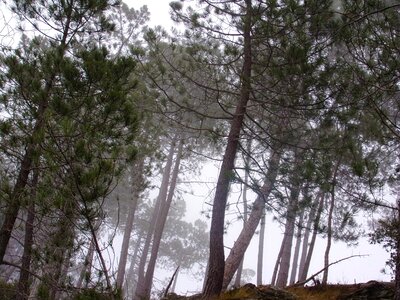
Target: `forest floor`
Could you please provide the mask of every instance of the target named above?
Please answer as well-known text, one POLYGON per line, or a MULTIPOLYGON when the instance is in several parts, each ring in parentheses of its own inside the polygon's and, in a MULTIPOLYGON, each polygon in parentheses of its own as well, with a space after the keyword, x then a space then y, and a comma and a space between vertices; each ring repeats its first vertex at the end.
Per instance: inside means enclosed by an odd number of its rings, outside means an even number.
MULTIPOLYGON (((239 300, 243 299, 264 300, 390 300, 394 299, 394 283, 371 281, 367 283, 355 284, 335 284, 323 286, 301 287, 289 287, 285 289, 279 289, 268 286, 256 286, 252 284, 247 284, 240 288, 225 292, 217 299, 222 300, 239 300)), ((201 298, 198 296, 184 297, 173 294, 164 299, 173 300, 196 300, 201 298)))

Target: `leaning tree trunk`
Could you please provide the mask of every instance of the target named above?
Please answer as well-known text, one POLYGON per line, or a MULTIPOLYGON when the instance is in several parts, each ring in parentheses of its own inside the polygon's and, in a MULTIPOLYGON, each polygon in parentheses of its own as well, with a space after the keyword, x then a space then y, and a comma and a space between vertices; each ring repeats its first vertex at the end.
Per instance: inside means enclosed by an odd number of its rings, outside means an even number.
POLYGON ((144 157, 139 158, 132 168, 131 176, 132 184, 132 197, 130 205, 127 219, 122 243, 120 255, 120 259, 117 272, 116 287, 121 290, 124 282, 124 281, 129 245, 131 235, 133 227, 134 217, 139 199, 139 195, 141 191, 143 184, 142 175, 143 177, 144 163, 144 157))
POLYGON ((150 296, 156 262, 158 255, 159 247, 161 242, 162 236, 167 218, 174 194, 177 182, 182 154, 183 150, 183 140, 180 140, 176 157, 174 168, 171 177, 171 181, 168 193, 168 197, 162 206, 155 226, 153 242, 150 259, 148 265, 145 277, 143 289, 143 294, 136 294, 143 299, 150 299, 150 296))
POLYGON ((228 286, 241 261, 248 246, 254 234, 263 215, 265 204, 273 188, 277 176, 281 152, 272 152, 269 162, 269 168, 264 183, 259 192, 260 192, 253 204, 252 210, 246 223, 231 250, 225 264, 225 268, 223 284, 224 291, 228 286))
POLYGON ((210 232, 209 251, 209 262, 206 283, 203 292, 203 299, 209 299, 219 295, 223 288, 225 264, 224 247, 223 237, 224 235, 225 212, 231 178, 231 174, 234 168, 234 163, 239 143, 241 129, 249 100, 250 99, 251 85, 252 55, 251 50, 252 5, 252 0, 245 0, 246 14, 243 18, 244 22, 243 27, 243 37, 244 41, 243 58, 243 67, 240 75, 241 85, 240 98, 233 116, 228 137, 228 140, 219 174, 214 198, 210 232))
POLYGON ((149 253, 150 245, 153 239, 153 235, 158 217, 161 209, 165 202, 167 198, 168 188, 170 180, 172 166, 173 162, 173 158, 175 150, 175 146, 176 138, 174 138, 171 143, 168 155, 166 164, 163 172, 161 185, 155 206, 149 226, 147 233, 140 260, 138 270, 138 280, 135 293, 135 299, 141 299, 145 292, 144 290, 145 286, 145 269, 147 258, 149 253))
POLYGON ((299 220, 297 232, 296 237, 296 242, 294 254, 293 258, 291 274, 289 282, 290 286, 291 285, 295 283, 298 266, 299 257, 301 242, 301 238, 303 226, 303 224, 304 210, 302 210, 299 220))

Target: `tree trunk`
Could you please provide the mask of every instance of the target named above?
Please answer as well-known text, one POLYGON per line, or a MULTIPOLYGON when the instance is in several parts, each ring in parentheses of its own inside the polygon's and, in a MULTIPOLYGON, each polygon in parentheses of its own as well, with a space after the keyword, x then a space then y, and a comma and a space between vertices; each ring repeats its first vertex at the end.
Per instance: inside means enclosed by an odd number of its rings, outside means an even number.
POLYGON ((269 160, 269 168, 263 185, 260 190, 260 192, 253 204, 252 210, 249 216, 249 218, 242 230, 238 238, 234 244, 225 263, 225 268, 223 284, 224 291, 228 286, 234 274, 237 269, 261 219, 263 215, 265 204, 273 188, 276 178, 278 172, 279 162, 281 154, 278 152, 273 152, 269 160))
POLYGON ((116 287, 121 290, 124 282, 124 281, 129 245, 131 234, 132 233, 134 217, 139 199, 139 197, 143 183, 142 179, 144 168, 144 158, 139 158, 135 165, 132 169, 131 173, 132 187, 132 197, 130 205, 123 238, 120 255, 120 259, 117 272, 116 287))
POLYGON ((209 253, 209 261, 208 272, 205 286, 203 292, 203 299, 209 299, 219 295, 223 287, 225 263, 224 252, 224 241, 223 243, 225 212, 231 178, 234 167, 234 163, 239 143, 240 134, 248 102, 250 98, 252 61, 251 44, 252 10, 252 0, 245 0, 246 14, 243 18, 244 19, 243 30, 244 47, 243 52, 243 66, 240 78, 241 84, 240 98, 238 103, 232 120, 227 143, 219 175, 214 198, 210 232, 209 253))
MULTIPOLYGON (((247 205, 247 194, 249 178, 249 169, 250 157, 252 140, 250 138, 247 142, 247 147, 246 151, 247 151, 245 159, 245 174, 243 190, 243 227, 247 221, 248 210, 247 205)), ((234 287, 240 287, 241 283, 241 277, 243 268, 244 260, 244 255, 237 270, 235 280, 234 287)))
POLYGON ((261 220, 260 231, 258 250, 257 270, 257 285, 261 285, 262 283, 263 260, 264 245, 265 227, 265 214, 264 212, 261 220))
POLYGON ((145 268, 147 257, 149 253, 150 245, 153 239, 153 234, 155 229, 156 223, 160 213, 162 207, 167 198, 168 188, 170 180, 171 170, 173 162, 173 158, 175 150, 175 144, 176 140, 175 137, 171 143, 168 155, 166 164, 163 172, 162 181, 157 199, 150 223, 142 253, 138 269, 138 280, 135 293, 135 299, 142 299, 145 293, 145 268))
POLYGON ((22 262, 19 280, 18 284, 16 300, 24 300, 29 298, 29 282, 31 259, 32 255, 33 237, 34 230, 35 210, 35 203, 32 199, 28 209, 27 220, 26 218, 25 227, 24 250, 22 258, 22 262))
POLYGON ((160 209, 160 213, 157 219, 156 226, 154 231, 153 246, 152 244, 151 254, 147 269, 143 288, 144 292, 140 299, 150 299, 150 296, 156 262, 158 255, 159 247, 161 242, 162 236, 167 218, 169 211, 173 198, 177 181, 183 149, 183 140, 180 140, 176 157, 174 168, 172 173, 170 187, 169 186, 168 196, 166 200, 160 209))
POLYGON ((299 220, 297 232, 296 237, 296 241, 295 250, 293 258, 291 274, 289 283, 291 285, 295 283, 297 271, 298 269, 298 263, 300 250, 301 242, 301 238, 303 226, 303 224, 304 210, 302 210, 299 220))
POLYGON ((337 174, 341 159, 339 157, 339 159, 336 164, 333 175, 331 194, 331 200, 328 217, 327 234, 327 244, 324 257, 324 269, 325 267, 323 274, 322 284, 325 285, 327 284, 329 267, 329 255, 331 247, 332 239, 332 229, 333 215, 335 204, 335 184, 337 176, 337 174))
POLYGON ((395 295, 394 299, 396 300, 400 300, 400 191, 398 191, 397 194, 397 238, 396 243, 395 264, 395 295))
MULTIPOLYGON (((291 187, 290 201, 287 212, 287 216, 286 220, 284 238, 285 242, 284 243, 281 260, 280 261, 279 270, 277 278, 276 286, 282 288, 286 286, 288 281, 290 264, 295 224, 298 207, 298 201, 300 189, 300 184, 295 182, 295 185, 291 187)), ((297 181, 297 177, 295 180, 297 181)))
POLYGON ((91 272, 95 247, 94 246, 94 242, 93 237, 90 241, 88 252, 85 258, 84 264, 81 270, 79 279, 76 286, 78 290, 82 288, 83 281, 85 280, 85 287, 86 289, 88 283, 91 276, 91 272))
POLYGON ((307 279, 307 276, 312 256, 318 231, 320 219, 322 213, 324 201, 324 195, 321 191, 319 194, 319 202, 316 216, 314 221, 313 230, 313 235, 310 244, 308 248, 307 254, 304 265, 299 281, 303 281, 307 279))
POLYGON ((276 284, 276 280, 280 264, 283 253, 285 242, 286 235, 285 237, 285 234, 282 240, 280 249, 278 253, 274 268, 272 277, 271 282, 271 286, 275 286, 276 284))
POLYGON ((125 280, 123 289, 125 290, 127 299, 132 299, 135 294, 135 271, 135 266, 139 251, 143 237, 144 233, 142 232, 141 231, 137 240, 134 252, 131 258, 130 259, 130 265, 127 276, 127 279, 125 280))
MULTIPOLYGON (((302 252, 301 256, 300 261, 298 276, 298 281, 303 281, 306 279, 302 279, 302 277, 303 271, 305 267, 305 263, 307 256, 309 238, 315 215, 317 211, 320 200, 320 197, 322 197, 322 192, 319 192, 311 207, 308 217, 307 223, 305 229, 304 238, 303 236, 302 252)), ((307 270, 306 275, 308 272, 307 270)))

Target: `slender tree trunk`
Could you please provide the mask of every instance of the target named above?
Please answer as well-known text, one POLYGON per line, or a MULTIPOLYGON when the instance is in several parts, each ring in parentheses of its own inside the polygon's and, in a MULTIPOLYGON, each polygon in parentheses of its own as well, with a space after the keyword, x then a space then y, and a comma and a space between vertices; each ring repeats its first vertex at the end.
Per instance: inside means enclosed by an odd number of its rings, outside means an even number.
MULTIPOLYGON (((247 200, 247 194, 249 178, 249 171, 250 157, 252 140, 250 138, 247 142, 247 147, 246 151, 247 151, 245 158, 245 174, 243 192, 243 227, 247 220, 248 215, 247 200)), ((241 277, 243 268, 244 260, 244 255, 237 270, 235 280, 234 287, 240 287, 241 283, 241 277)))
POLYGON ((316 216, 314 221, 312 238, 310 244, 308 248, 307 254, 303 269, 299 281, 303 281, 307 279, 307 276, 312 256, 318 231, 320 220, 321 215, 322 213, 324 201, 324 194, 321 192, 319 196, 319 202, 316 216))
POLYGON ((175 291, 176 287, 179 274, 179 271, 181 270, 178 270, 175 275, 172 287, 171 288, 171 293, 175 293, 175 291))
POLYGON ((133 298, 135 294, 135 285, 136 287, 135 280, 135 266, 138 255, 143 237, 144 233, 141 232, 136 243, 135 249, 133 254, 131 258, 130 259, 130 266, 128 271, 127 278, 125 281, 124 285, 124 289, 127 293, 126 298, 129 299, 133 298))
MULTIPOLYGON (((22 262, 19 280, 18 284, 16 300, 24 300, 29 298, 29 285, 30 269, 32 253, 33 239, 34 228, 35 212, 35 203, 33 199, 32 199, 28 209, 27 218, 25 224, 24 252, 23 253, 22 262)), ((37 182, 37 178, 34 185, 34 189, 37 182)))
POLYGON ((244 254, 254 234, 263 215, 265 204, 273 188, 277 176, 280 158, 280 152, 272 152, 269 162, 269 167, 263 186, 261 187, 260 192, 253 204, 252 210, 247 221, 240 234, 233 246, 227 258, 225 265, 223 287, 224 291, 228 286, 243 257, 244 254))
POLYGON ((154 231, 154 235, 153 242, 150 259, 148 265, 145 277, 144 285, 143 289, 144 291, 143 295, 139 295, 143 299, 150 299, 150 296, 156 262, 158 255, 159 247, 161 242, 162 236, 167 218, 169 211, 173 198, 177 181, 183 149, 183 140, 180 140, 177 153, 174 167, 171 178, 171 182, 168 193, 168 197, 160 209, 160 213, 157 219, 156 226, 154 231))
POLYGON ((400 189, 397 193, 397 229, 396 236, 397 238, 396 243, 395 264, 395 295, 394 299, 396 300, 400 300, 400 189))
POLYGON ((322 284, 325 285, 327 284, 329 267, 329 255, 331 247, 332 239, 332 229, 333 215, 335 204, 335 181, 336 183, 337 174, 340 163, 341 160, 339 159, 336 164, 333 175, 331 195, 331 200, 328 217, 327 234, 327 244, 324 257, 324 269, 325 267, 323 274, 322 284))
POLYGON ((285 242, 286 235, 285 234, 282 240, 280 249, 278 253, 274 268, 272 277, 271 282, 271 286, 276 286, 276 280, 279 268, 283 253, 285 242))
POLYGON ((80 276, 76 285, 77 289, 81 289, 82 287, 83 282, 85 279, 85 287, 86 289, 88 283, 91 276, 91 272, 94 254, 95 247, 94 246, 94 242, 93 237, 90 241, 88 252, 86 255, 83 267, 82 268, 80 274, 80 276))
MULTIPOLYGON (((290 201, 287 213, 285 228, 285 239, 282 255, 280 262, 278 275, 277 277, 276 286, 282 288, 286 286, 288 281, 290 264, 295 224, 298 207, 298 201, 300 189, 299 183, 295 183, 295 185, 291 189, 290 201)), ((295 180, 297 181, 297 177, 295 180)))
POLYGON ((299 220, 297 232, 296 237, 296 242, 294 254, 293 258, 291 274, 289 283, 291 285, 295 283, 298 267, 299 256, 301 243, 301 238, 302 234, 303 224, 304 210, 302 210, 299 220))
POLYGON ((240 98, 238 103, 232 120, 224 155, 219 175, 214 198, 210 232, 209 253, 209 264, 206 282, 203 292, 203 299, 209 299, 219 295, 223 287, 225 263, 223 235, 224 235, 225 211, 231 178, 231 174, 234 168, 234 163, 239 143, 240 134, 248 102, 250 98, 251 86, 252 55, 251 50, 252 5, 252 0, 245 0, 246 14, 244 17, 243 32, 244 45, 243 54, 243 66, 241 74, 241 89, 240 98))
POLYGON ((257 285, 261 285, 262 283, 263 260, 264 245, 265 227, 265 214, 264 212, 261 220, 260 231, 259 240, 258 251, 257 270, 257 285))
POLYGON ((144 157, 138 160, 132 169, 131 173, 132 187, 132 196, 127 219, 121 248, 120 257, 117 274, 116 285, 118 289, 122 289, 122 286, 124 282, 125 272, 128 254, 130 239, 133 227, 134 217, 139 199, 139 195, 143 184, 142 176, 144 168, 144 157))
MULTIPOLYGON (((305 263, 307 256, 309 238, 314 220, 315 215, 317 211, 320 200, 320 199, 323 195, 324 194, 320 191, 317 196, 312 205, 309 213, 307 223, 305 229, 304 238, 303 236, 302 252, 300 262, 298 277, 298 281, 302 281, 302 277, 303 271, 305 267, 305 263)), ((307 270, 306 274, 306 276, 308 272, 307 270)))
POLYGON ((138 280, 135 293, 135 299, 141 300, 145 293, 145 268, 147 260, 147 257, 149 253, 150 245, 153 239, 153 235, 158 217, 160 213, 162 207, 167 198, 168 188, 170 180, 172 166, 173 162, 173 158, 175 150, 175 145, 176 139, 174 138, 171 144, 168 155, 166 164, 163 173, 162 177, 162 181, 157 199, 150 223, 146 238, 138 268, 138 280))

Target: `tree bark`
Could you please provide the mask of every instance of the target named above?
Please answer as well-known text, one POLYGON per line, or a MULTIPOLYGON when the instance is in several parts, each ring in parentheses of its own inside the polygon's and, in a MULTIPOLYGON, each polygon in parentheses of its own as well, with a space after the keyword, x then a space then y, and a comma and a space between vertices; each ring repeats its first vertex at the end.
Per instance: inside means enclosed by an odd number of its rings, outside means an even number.
POLYGON ((214 198, 210 232, 209 257, 209 261, 208 272, 205 286, 203 292, 203 299, 209 299, 219 295, 223 288, 225 264, 223 234, 224 236, 224 229, 225 211, 228 195, 231 178, 234 167, 234 163, 239 143, 240 134, 249 99, 250 99, 251 83, 252 58, 251 43, 252 11, 252 0, 245 0, 246 15, 244 16, 243 33, 244 44, 243 55, 243 66, 241 74, 241 85, 240 98, 233 116, 228 137, 228 140, 219 174, 214 198))
POLYGON ((124 281, 129 245, 131 235, 133 227, 134 217, 139 199, 139 195, 141 191, 141 187, 143 183, 142 179, 144 167, 144 157, 138 159, 138 160, 132 169, 131 175, 132 185, 132 197, 127 218, 121 249, 120 255, 120 259, 117 272, 116 287, 121 290, 124 282, 124 281))
POLYGON ((234 274, 237 269, 261 219, 264 212, 265 203, 267 200, 273 188, 277 176, 281 152, 273 152, 269 160, 269 168, 263 185, 260 190, 260 192, 253 204, 252 210, 247 221, 234 245, 231 250, 227 258, 225 265, 225 269, 223 281, 223 289, 225 290, 228 286, 234 274))
POLYGON ((154 232, 153 245, 152 244, 151 254, 147 269, 143 288, 144 292, 140 299, 150 299, 150 294, 152 285, 156 262, 158 255, 159 247, 161 242, 162 236, 167 218, 169 211, 173 198, 177 181, 183 149, 183 140, 180 140, 176 157, 174 168, 172 173, 170 187, 169 186, 168 196, 161 208, 159 216, 158 216, 154 232))
POLYGON ((157 199, 150 223, 146 238, 138 268, 138 280, 135 293, 135 299, 143 299, 140 297, 143 297, 145 292, 144 290, 145 286, 145 269, 147 258, 152 240, 157 220, 164 202, 166 201, 170 179, 171 171, 175 149, 175 143, 176 141, 174 137, 171 143, 168 155, 166 164, 163 172, 162 181, 157 199))

